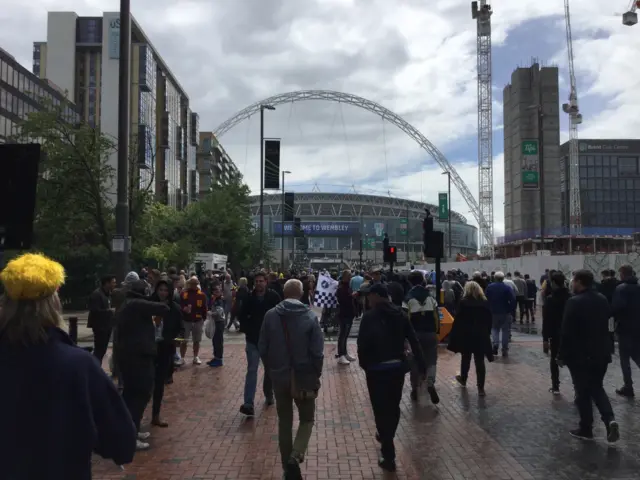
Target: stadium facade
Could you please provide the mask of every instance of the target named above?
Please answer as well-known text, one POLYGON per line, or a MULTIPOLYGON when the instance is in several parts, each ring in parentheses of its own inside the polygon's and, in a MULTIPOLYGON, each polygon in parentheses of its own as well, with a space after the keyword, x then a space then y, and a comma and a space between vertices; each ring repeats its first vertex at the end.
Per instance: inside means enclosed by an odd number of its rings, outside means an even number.
MULTIPOLYGON (((397 246, 399 263, 420 261, 422 257, 422 222, 427 208, 434 217, 434 228, 445 232, 445 250, 448 254, 448 230, 446 221, 437 221, 438 205, 390 197, 349 193, 323 193, 319 192, 303 193, 295 192, 294 216, 300 218, 305 237, 295 244, 299 254, 306 247, 305 255, 309 260, 334 259, 352 263, 358 261, 361 239, 363 244, 363 260, 375 263, 382 263, 382 242, 384 233, 388 234, 391 243, 397 246)), ((294 248, 293 225, 285 222, 284 237, 282 233, 282 194, 264 194, 264 228, 273 245, 275 259, 279 264, 283 239, 285 252, 285 267, 294 259, 294 248)), ((469 257, 477 252, 478 231, 476 227, 467 223, 466 217, 452 211, 452 257, 459 253, 469 257)), ((252 220, 255 227, 259 226, 260 202, 258 195, 251 197, 252 220)))

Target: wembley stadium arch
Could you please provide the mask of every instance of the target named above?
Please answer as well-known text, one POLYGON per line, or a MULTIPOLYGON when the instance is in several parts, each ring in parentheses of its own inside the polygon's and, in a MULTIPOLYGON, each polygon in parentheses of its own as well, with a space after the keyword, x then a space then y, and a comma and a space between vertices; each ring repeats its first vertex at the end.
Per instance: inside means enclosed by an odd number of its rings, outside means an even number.
POLYGON ((390 122, 400 129, 411 138, 435 160, 442 169, 450 174, 452 182, 463 197, 480 228, 481 239, 485 245, 493 245, 492 228, 485 220, 479 207, 478 203, 467 186, 453 166, 439 150, 416 128, 407 122, 398 115, 379 104, 370 100, 351 94, 329 90, 303 90, 275 95, 252 104, 237 113, 222 123, 214 130, 214 134, 219 138, 238 124, 255 114, 260 112, 262 106, 267 105, 275 106, 292 102, 309 101, 316 100, 349 104, 371 112, 390 122))

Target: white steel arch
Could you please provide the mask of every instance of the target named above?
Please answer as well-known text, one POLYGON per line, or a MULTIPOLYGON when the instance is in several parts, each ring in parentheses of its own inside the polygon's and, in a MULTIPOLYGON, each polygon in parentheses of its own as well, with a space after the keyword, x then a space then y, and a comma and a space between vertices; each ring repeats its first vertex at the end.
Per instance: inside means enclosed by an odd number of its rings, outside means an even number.
POLYGON ((373 101, 351 94, 328 90, 303 90, 275 95, 250 105, 237 113, 218 126, 213 133, 219 138, 239 123, 260 112, 261 105, 278 105, 293 102, 316 100, 346 103, 369 111, 392 123, 419 144, 438 164, 443 170, 450 173, 452 182, 465 200, 479 226, 480 235, 486 244, 493 245, 492 228, 484 219, 478 203, 467 186, 447 159, 420 131, 393 112, 373 101))

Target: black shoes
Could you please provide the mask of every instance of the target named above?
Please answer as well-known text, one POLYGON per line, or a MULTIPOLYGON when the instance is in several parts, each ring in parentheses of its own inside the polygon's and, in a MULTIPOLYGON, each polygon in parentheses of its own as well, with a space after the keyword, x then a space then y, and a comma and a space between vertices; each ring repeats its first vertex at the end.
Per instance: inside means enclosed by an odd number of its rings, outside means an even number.
POLYGON ((465 378, 461 375, 456 375, 455 378, 458 383, 461 387, 466 387, 467 379, 465 378))
POLYGON ((379 464, 380 468, 388 472, 396 472, 397 468, 395 460, 389 459, 385 459, 384 457, 380 457, 378 464, 379 464))
POLYGON ((426 388, 428 392, 429 393, 432 404, 436 405, 439 404, 440 400, 437 392, 435 386, 430 386, 426 388))
POLYGON ((606 425, 607 437, 607 441, 612 444, 617 442, 620 438, 619 427, 618 423, 615 421, 611 421, 606 425))
POLYGON ((285 469, 284 480, 301 480, 303 479, 301 471, 299 462, 295 458, 291 458, 288 462, 285 469))
POLYGON ((418 401, 418 394, 417 390, 411 390, 410 395, 411 400, 415 402, 416 401, 418 401))
POLYGON ((615 391, 618 395, 629 398, 634 398, 635 395, 633 387, 629 386, 623 386, 622 388, 618 389, 615 391))
POLYGON ((265 400, 265 405, 268 406, 272 406, 275 402, 273 397, 267 397, 265 400))
POLYGON ((254 417, 255 415, 255 411, 253 406, 247 405, 242 405, 240 408, 240 413, 248 417, 254 417))

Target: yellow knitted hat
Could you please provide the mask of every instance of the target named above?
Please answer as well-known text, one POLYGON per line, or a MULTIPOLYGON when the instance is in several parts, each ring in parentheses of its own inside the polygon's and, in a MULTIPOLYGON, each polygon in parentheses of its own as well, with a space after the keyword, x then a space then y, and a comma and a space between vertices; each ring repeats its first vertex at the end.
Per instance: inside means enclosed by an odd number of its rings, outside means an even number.
POLYGON ((5 268, 0 274, 0 280, 4 287, 6 296, 14 300, 35 300, 53 295, 65 282, 65 271, 61 264, 41 254, 25 254, 7 263, 5 268))

